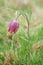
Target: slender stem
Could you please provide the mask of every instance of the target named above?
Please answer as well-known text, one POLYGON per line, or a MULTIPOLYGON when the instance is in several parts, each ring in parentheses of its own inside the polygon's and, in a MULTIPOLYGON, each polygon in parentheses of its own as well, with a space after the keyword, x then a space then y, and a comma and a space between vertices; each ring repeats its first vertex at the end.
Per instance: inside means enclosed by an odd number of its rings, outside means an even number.
MULTIPOLYGON (((28 38, 29 36, 29 20, 27 14, 19 14, 16 19, 16 20, 20 17, 18 16, 22 16, 21 15, 26 17, 27 22, 28 26, 28 38)), ((29 42, 28 41, 28 43, 29 43, 29 42)))

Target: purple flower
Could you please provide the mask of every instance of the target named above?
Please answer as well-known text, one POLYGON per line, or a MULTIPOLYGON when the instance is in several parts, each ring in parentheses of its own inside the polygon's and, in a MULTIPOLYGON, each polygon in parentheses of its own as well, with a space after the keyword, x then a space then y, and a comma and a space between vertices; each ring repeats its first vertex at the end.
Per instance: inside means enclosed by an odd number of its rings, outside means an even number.
POLYGON ((19 25, 18 21, 14 20, 12 20, 9 24, 8 28, 8 32, 13 33, 11 32, 16 33, 17 32, 19 25))

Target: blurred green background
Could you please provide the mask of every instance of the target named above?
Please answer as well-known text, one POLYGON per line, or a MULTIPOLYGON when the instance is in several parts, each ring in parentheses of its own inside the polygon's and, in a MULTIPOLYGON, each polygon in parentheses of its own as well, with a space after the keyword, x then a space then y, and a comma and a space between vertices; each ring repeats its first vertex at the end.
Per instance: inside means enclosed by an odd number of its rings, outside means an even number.
POLYGON ((43 0, 0 0, 0 65, 5 65, 6 62, 6 65, 43 65, 43 0), (19 28, 17 33, 13 35, 13 41, 9 40, 11 39, 8 39, 7 35, 8 31, 7 32, 9 22, 11 21, 9 20, 16 19, 16 15, 20 14, 24 14, 27 13, 28 14, 29 24, 29 37, 27 33, 28 31, 27 30, 28 26, 27 21, 25 17, 21 16, 18 18, 19 24, 20 22, 19 28), (10 49, 10 48, 12 45, 13 43, 14 45, 13 44, 14 48, 15 49, 10 49), (28 42, 29 40, 29 44, 28 42))

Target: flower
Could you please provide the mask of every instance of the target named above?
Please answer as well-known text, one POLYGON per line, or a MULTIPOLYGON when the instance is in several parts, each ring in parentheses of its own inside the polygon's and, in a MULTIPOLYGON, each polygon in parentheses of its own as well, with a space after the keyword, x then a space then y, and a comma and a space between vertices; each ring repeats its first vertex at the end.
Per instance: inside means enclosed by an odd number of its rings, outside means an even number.
POLYGON ((14 20, 12 20, 9 24, 8 28, 8 32, 12 33, 16 33, 19 27, 19 25, 18 21, 14 20))

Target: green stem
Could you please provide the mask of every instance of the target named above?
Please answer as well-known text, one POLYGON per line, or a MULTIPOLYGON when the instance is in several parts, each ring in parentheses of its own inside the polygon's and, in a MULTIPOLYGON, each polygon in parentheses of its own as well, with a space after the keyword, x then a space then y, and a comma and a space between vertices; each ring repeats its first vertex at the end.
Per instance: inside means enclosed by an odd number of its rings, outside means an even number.
MULTIPOLYGON (((27 22, 28 26, 28 32, 27 30, 28 34, 28 37, 29 38, 29 23, 28 15, 26 14, 19 14, 16 19, 17 20, 21 15, 25 17, 26 17, 27 22)), ((29 42, 29 40, 30 39, 28 39, 28 44, 29 42)))

